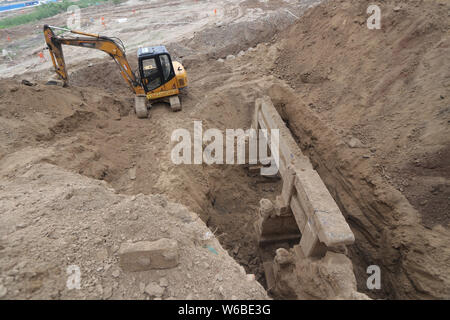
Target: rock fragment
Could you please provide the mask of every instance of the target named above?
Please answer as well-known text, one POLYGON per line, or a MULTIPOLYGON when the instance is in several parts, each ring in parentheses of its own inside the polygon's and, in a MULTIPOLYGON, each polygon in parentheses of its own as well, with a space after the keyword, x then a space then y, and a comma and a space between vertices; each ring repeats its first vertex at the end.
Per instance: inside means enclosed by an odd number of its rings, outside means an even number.
POLYGON ((152 297, 154 297, 161 298, 164 293, 165 289, 153 282, 148 285, 147 285, 145 289, 145 293, 152 297))
POLYGON ((134 243, 123 243, 120 248, 119 252, 120 266, 125 271, 142 271, 154 269, 167 269, 176 267, 179 262, 178 246, 177 241, 172 239, 163 238, 153 242, 147 241, 142 241, 134 243))
POLYGON ((168 287, 169 284, 167 279, 165 278, 161 278, 159 282, 159 285, 162 287, 168 287))

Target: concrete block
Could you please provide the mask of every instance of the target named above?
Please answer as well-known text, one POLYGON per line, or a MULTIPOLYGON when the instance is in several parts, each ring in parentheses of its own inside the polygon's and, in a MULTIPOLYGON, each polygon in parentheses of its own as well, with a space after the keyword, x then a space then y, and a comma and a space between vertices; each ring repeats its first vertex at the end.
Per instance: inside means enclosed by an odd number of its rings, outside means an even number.
POLYGON ((355 238, 350 228, 336 203, 318 174, 315 170, 305 170, 303 171, 298 171, 295 183, 296 189, 300 204, 310 221, 314 222, 316 231, 321 241, 329 247, 351 244, 354 242, 355 238))
POLYGON ((283 184, 281 196, 282 203, 285 207, 290 205, 291 198, 293 194, 294 188, 296 173, 292 166, 289 166, 286 171, 286 174, 284 178, 283 176, 283 184))
POLYGON ((274 204, 276 215, 277 216, 291 216, 292 214, 291 210, 290 205, 285 203, 282 198, 282 196, 277 196, 275 202, 274 200, 274 204))
POLYGON ((300 245, 296 245, 293 247, 294 255, 294 259, 298 261, 299 260, 304 260, 305 258, 305 256, 302 250, 300 245))
POLYGON ((258 136, 257 129, 254 130, 256 131, 250 131, 250 135, 245 137, 245 158, 246 162, 245 162, 244 166, 247 166, 258 165, 258 136))
POLYGON ((265 95, 262 99, 258 99, 255 105, 260 105, 260 120, 262 119, 268 129, 278 129, 280 139, 278 148, 280 162, 279 169, 284 179, 287 167, 291 164, 299 165, 303 168, 308 169, 312 167, 309 161, 299 161, 304 159, 304 156, 294 139, 290 131, 282 119, 269 97, 265 95))
POLYGON ((262 174, 261 173, 262 166, 256 165, 252 165, 254 166, 248 166, 247 169, 247 176, 252 177, 258 177, 262 174))
POLYGON ((303 210, 298 198, 297 195, 293 195, 291 199, 290 204, 291 209, 296 221, 298 226, 300 230, 300 232, 304 232, 303 231, 307 222, 308 218, 306 214, 303 210))
POLYGON ((275 286, 276 284, 274 272, 273 267, 273 262, 271 261, 267 261, 263 263, 263 267, 265 275, 266 282, 268 291, 272 290, 275 286))
POLYGON ((300 246, 306 258, 307 257, 322 257, 326 254, 327 250, 326 246, 320 242, 318 236, 309 222, 308 221, 303 231, 302 236, 300 242, 300 246))
POLYGON ((143 241, 135 243, 123 243, 120 248, 119 252, 120 266, 125 271, 143 271, 153 269, 166 269, 176 267, 179 262, 178 246, 177 241, 172 239, 163 238, 153 242, 147 241, 143 241))
POLYGON ((259 128, 259 116, 261 105, 261 99, 257 99, 255 103, 255 110, 254 115, 252 121, 252 128, 256 130, 260 129, 259 128))
MULTIPOLYGON (((323 244, 329 247, 351 244, 356 240, 352 232, 340 210, 318 174, 313 168, 308 158, 304 156, 286 125, 268 96, 256 100, 255 105, 254 128, 267 129, 267 137, 260 137, 260 143, 267 144, 270 140, 271 130, 279 129, 279 140, 275 147, 276 151, 271 149, 272 154, 279 157, 277 164, 280 174, 283 179, 283 189, 281 195, 275 203, 278 215, 288 215, 290 206, 300 230, 304 229, 307 221, 313 224, 315 234, 323 244)), ((263 227, 263 233, 267 228, 263 227)))

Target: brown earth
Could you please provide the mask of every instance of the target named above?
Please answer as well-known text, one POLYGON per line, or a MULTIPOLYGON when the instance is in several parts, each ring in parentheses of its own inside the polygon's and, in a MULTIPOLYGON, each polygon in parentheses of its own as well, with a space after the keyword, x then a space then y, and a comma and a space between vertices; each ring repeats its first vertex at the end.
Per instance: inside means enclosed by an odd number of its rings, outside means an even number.
MULTIPOLYGON (((448 178, 448 112, 449 85, 448 62, 448 3, 386 1, 383 6, 383 30, 370 32, 365 26, 367 1, 346 0, 329 2, 309 11, 298 23, 268 42, 278 30, 258 33, 256 37, 236 36, 245 25, 216 27, 199 32, 195 37, 167 45, 188 69, 190 86, 181 96, 184 111, 173 113, 163 104, 152 106, 150 119, 138 120, 132 110, 133 95, 129 93, 114 64, 107 59, 92 59, 93 67, 86 67, 85 63, 71 65, 71 87, 65 88, 44 86, 43 81, 50 71, 28 74, 25 78, 36 79, 37 86, 26 86, 17 81, 25 76, 0 83, 0 163, 6 167, 1 183, 21 190, 35 177, 36 188, 27 189, 32 195, 41 183, 50 183, 37 170, 58 174, 63 182, 81 179, 77 174, 104 181, 125 199, 139 194, 146 201, 159 194, 196 212, 215 234, 221 244, 246 270, 264 282, 252 226, 260 198, 274 199, 279 192, 280 182, 249 176, 246 169, 238 166, 174 165, 170 158, 172 131, 178 128, 193 130, 193 120, 202 120, 204 128, 250 128, 255 98, 266 94, 270 95, 304 152, 308 154, 354 231, 357 243, 349 249, 359 289, 374 297, 401 298, 448 298, 449 287, 448 178), (366 292, 367 267, 373 263, 382 266, 382 292, 366 292), (22 160, 35 154, 40 155, 30 168, 22 160), (20 160, 16 172, 9 167, 15 153, 20 160), (223 40, 215 50, 210 43, 215 36, 223 40), (215 60, 239 53, 235 59, 215 60)), ((51 248, 37 234, 45 233, 39 223, 34 234, 32 220, 24 233, 14 214, 32 210, 33 203, 20 204, 23 198, 7 194, 8 202, 0 216, 5 223, 0 254, 1 284, 8 288, 8 297, 48 297, 57 280, 46 274, 41 275, 41 286, 32 290, 16 287, 15 280, 34 281, 22 275, 33 270, 31 265, 22 271, 20 261, 28 260, 9 250, 16 238, 34 239, 18 249, 51 248)), ((143 297, 138 281, 122 275, 115 281, 129 291, 117 290, 115 297, 143 297)), ((205 290, 193 297, 220 298, 225 286, 217 285, 218 280, 204 285, 218 287, 210 296, 205 290)), ((117 244, 128 239, 147 238, 147 233, 136 238, 131 228, 123 237, 116 233, 109 244, 117 244)), ((199 270, 191 272, 194 280, 175 278, 183 285, 196 286, 199 270)), ((73 227, 82 229, 85 222, 70 218, 73 227)), ((159 276, 150 272, 142 282, 154 281, 159 276)), ((117 261, 115 253, 107 251, 113 267, 117 261)), ((61 229, 63 239, 70 230, 68 225, 61 229)), ((45 265, 49 258, 41 254, 38 259, 45 265)), ((95 243, 94 234, 87 233, 88 242, 95 243)), ((46 215, 44 206, 38 210, 37 216, 46 215)), ((80 198, 77 204, 98 200, 80 198)), ((78 240, 74 240, 77 246, 76 252, 83 252, 78 240)), ((70 210, 74 204, 68 203, 61 211, 70 210)), ((182 242, 182 233, 171 233, 182 242)), ((248 7, 258 5, 253 1, 245 1, 248 7)), ((187 293, 165 295, 181 298, 187 293)), ((81 265, 91 260, 80 256, 81 265)), ((202 250, 189 244, 187 250, 202 250)), ((62 292, 54 297, 72 297, 62 292)), ((104 211, 93 210, 93 218, 104 211)), ((102 288, 111 284, 106 277, 102 288)), ((106 226, 114 230, 111 220, 106 226)), ((229 291, 225 296, 238 296, 229 291)))
POLYGON ((331 1, 309 11, 299 23, 289 29, 281 38, 282 48, 276 63, 276 73, 294 88, 295 92, 274 87, 272 93, 303 150, 308 154, 349 221, 356 236, 356 242, 351 251, 356 266, 360 289, 364 289, 365 266, 376 264, 382 266, 384 276, 382 295, 391 298, 449 298, 450 282, 447 272, 450 268, 450 235, 448 230, 450 218, 450 110, 448 100, 450 96, 450 70, 449 3, 445 1, 386 1, 381 4, 382 30, 369 30, 366 26, 365 10, 371 2, 367 1, 331 1))
POLYGON ((0 167, 2 182, 0 186, 2 191, 0 206, 2 223, 0 227, 1 236, 0 243, 1 298, 10 299, 213 299, 268 299, 265 290, 232 259, 215 238, 208 239, 209 230, 196 214, 191 212, 183 206, 169 201, 162 195, 146 196, 141 194, 135 196, 119 195, 104 182, 87 178, 47 163, 45 158, 57 150, 47 148, 27 147, 4 158, 0 167), (119 267, 118 250, 124 242, 150 241, 167 238, 178 241, 180 261, 177 267, 163 270, 153 270, 137 272, 126 272, 119 267), (68 266, 79 266, 81 285, 80 290, 70 290, 66 285, 68 278, 67 270, 68 266))
MULTIPOLYGON (((249 177, 244 168, 235 166, 228 167, 174 166, 170 159, 170 136, 173 130, 180 128, 192 129, 194 120, 203 120, 204 127, 231 128, 240 128, 248 126, 255 94, 246 98, 246 103, 242 105, 242 95, 247 95, 243 87, 235 97, 228 100, 226 104, 237 108, 234 112, 220 107, 227 96, 234 96, 235 87, 217 91, 217 95, 211 90, 230 77, 230 69, 217 62, 211 67, 190 71, 190 80, 193 84, 182 96, 184 112, 172 114, 165 105, 153 106, 152 118, 147 121, 138 121, 132 110, 133 98, 113 62, 107 58, 98 58, 98 52, 80 49, 86 60, 79 64, 72 54, 80 48, 65 48, 70 75, 70 88, 48 87, 41 82, 52 74, 51 69, 14 76, 17 82, 7 80, 2 83, 2 97, 1 110, 3 123, 2 156, 30 146, 55 149, 44 161, 80 174, 105 181, 119 193, 132 195, 139 194, 164 194, 174 201, 187 205, 189 209, 198 213, 233 257, 260 281, 264 282, 262 270, 257 252, 257 244, 252 229, 259 201, 262 197, 273 198, 280 185, 277 181, 249 177), (29 87, 18 83, 25 77, 30 80, 36 80, 37 85, 29 87), (206 101, 204 90, 209 90, 210 98, 206 101), (212 75, 204 79, 213 70, 212 75)), ((209 57, 219 57, 238 52, 271 37, 294 19, 274 4, 280 1, 269 1, 274 12, 246 13, 246 4, 237 6, 235 0, 219 4, 218 13, 224 5, 223 18, 212 19, 215 23, 181 42, 165 43, 176 60, 182 56, 185 67, 195 67, 198 62, 206 62, 209 57)), ((26 25, 8 30, 15 42, 6 44, 8 49, 20 44, 35 48, 40 36, 30 37, 32 26, 26 25)), ((160 10, 163 2, 159 1, 156 5, 139 3, 136 8, 137 15, 129 16, 130 23, 149 11, 160 10)), ((108 20, 128 14, 131 9, 120 6, 119 10, 106 6, 102 14, 108 20)), ((195 6, 187 7, 181 2, 173 2, 171 6, 185 7, 186 14, 205 15, 202 11, 196 12, 195 6)), ((43 22, 58 25, 66 18, 60 14, 43 22)), ((118 36, 129 33, 126 27, 114 26, 118 36)), ((98 15, 98 8, 94 9, 83 14, 83 19, 98 15)), ((132 32, 135 39, 139 33, 146 33, 143 42, 149 35, 143 27, 132 32)), ((180 22, 189 25, 184 15, 177 16, 180 22)), ((23 59, 24 63, 18 63, 17 70, 18 74, 28 59, 23 59)), ((16 59, 25 56, 32 58, 24 49, 16 59)), ((152 26, 154 33, 167 26, 152 26)), ((294 12, 298 14, 298 5, 288 6, 294 12)), ((130 58, 131 66, 136 67, 136 59, 130 58)), ((128 57, 135 57, 135 51, 129 50, 128 57)), ((5 61, 14 68, 16 61, 5 61)), ((87 27, 94 28, 87 20, 87 27)), ((111 27, 103 32, 111 33, 111 27)), ((305 1, 306 5, 316 1, 305 1)), ((38 71, 43 65, 35 66, 38 71)), ((179 34, 175 30, 169 34, 179 34)))

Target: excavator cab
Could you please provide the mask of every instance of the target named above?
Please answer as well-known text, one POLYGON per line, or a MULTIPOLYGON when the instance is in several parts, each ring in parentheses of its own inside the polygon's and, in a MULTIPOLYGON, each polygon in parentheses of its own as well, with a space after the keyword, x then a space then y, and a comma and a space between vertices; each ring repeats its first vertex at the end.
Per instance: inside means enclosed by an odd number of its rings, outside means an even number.
POLYGON ((138 56, 140 77, 146 93, 155 90, 175 77, 175 74, 170 56, 164 46, 160 46, 156 47, 151 47, 139 48, 138 52, 138 56))
POLYGON ((151 101, 168 97, 172 98, 170 102, 172 109, 174 109, 173 104, 178 104, 173 100, 178 99, 177 95, 180 89, 187 86, 187 79, 186 72, 183 67, 179 62, 173 62, 165 46, 156 46, 152 47, 145 47, 139 48, 137 53, 138 59, 140 78, 147 97, 151 101))

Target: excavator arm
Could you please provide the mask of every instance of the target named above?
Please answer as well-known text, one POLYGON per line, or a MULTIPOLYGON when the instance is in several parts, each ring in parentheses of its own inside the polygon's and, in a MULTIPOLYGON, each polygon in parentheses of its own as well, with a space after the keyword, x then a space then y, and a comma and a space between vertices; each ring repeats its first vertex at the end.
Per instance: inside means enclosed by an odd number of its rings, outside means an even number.
POLYGON ((118 39, 67 29, 44 25, 44 32, 45 38, 50 54, 56 72, 64 82, 66 86, 68 83, 68 75, 63 54, 62 45, 69 45, 95 49, 103 51, 111 56, 117 64, 120 70, 122 76, 136 95, 139 96, 145 95, 145 91, 141 84, 140 79, 137 79, 130 66, 126 57, 124 47, 120 40, 118 39), (75 34, 83 36, 72 38, 59 37, 54 33, 52 29, 60 29, 75 34))

